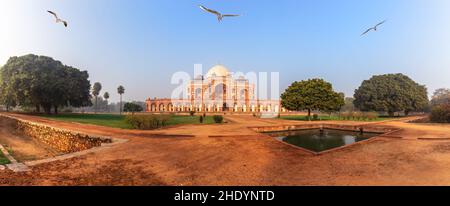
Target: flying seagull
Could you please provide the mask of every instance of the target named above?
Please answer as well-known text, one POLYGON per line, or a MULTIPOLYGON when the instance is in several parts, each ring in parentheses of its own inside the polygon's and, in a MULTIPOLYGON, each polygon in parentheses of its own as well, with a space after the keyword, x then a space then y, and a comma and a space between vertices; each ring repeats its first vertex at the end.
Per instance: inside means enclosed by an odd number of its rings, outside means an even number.
POLYGON ((52 11, 47 11, 54 16, 56 20, 56 23, 63 23, 66 28, 68 25, 67 21, 65 21, 59 18, 56 13, 52 11))
POLYGON ((375 26, 371 28, 370 28, 367 30, 362 34, 360 35, 362 36, 366 34, 372 30, 377 31, 378 30, 378 26, 379 26, 385 23, 387 21, 385 20, 379 23, 375 26))
POLYGON ((216 11, 205 7, 201 5, 199 5, 200 8, 205 11, 213 14, 217 16, 218 21, 221 22, 224 17, 236 17, 241 15, 229 14, 222 14, 216 11))

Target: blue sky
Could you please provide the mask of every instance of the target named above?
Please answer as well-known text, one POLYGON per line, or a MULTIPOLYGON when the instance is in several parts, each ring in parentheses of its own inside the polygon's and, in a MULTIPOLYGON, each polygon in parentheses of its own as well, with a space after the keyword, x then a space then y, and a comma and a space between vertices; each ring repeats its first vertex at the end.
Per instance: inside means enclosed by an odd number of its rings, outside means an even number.
MULTIPOLYGON (((168 97, 175 86, 169 83, 173 72, 184 71, 192 73, 194 64, 203 64, 206 69, 218 63, 223 64, 234 71, 280 72, 282 90, 293 81, 319 77, 331 82, 337 91, 345 92, 347 96, 351 96, 360 83, 375 74, 394 73, 402 72, 428 87, 430 92, 437 88, 450 86, 450 1, 445 0, 272 0, 61 0, 3 0, 0 5, 0 66, 10 57, 31 53, 50 56, 67 64, 89 72, 91 82, 101 81, 105 91, 115 94, 117 86, 122 83, 126 88, 125 100, 143 100, 148 97, 168 97), (243 13, 243 17, 226 19, 220 25, 216 19, 198 8, 199 4, 227 13, 243 13), (69 21, 69 29, 56 24, 45 10, 53 10, 69 21), (359 36, 365 29, 385 19, 389 20, 376 32, 363 37, 359 36)), ((113 101, 119 100, 117 95, 111 95, 113 101)))

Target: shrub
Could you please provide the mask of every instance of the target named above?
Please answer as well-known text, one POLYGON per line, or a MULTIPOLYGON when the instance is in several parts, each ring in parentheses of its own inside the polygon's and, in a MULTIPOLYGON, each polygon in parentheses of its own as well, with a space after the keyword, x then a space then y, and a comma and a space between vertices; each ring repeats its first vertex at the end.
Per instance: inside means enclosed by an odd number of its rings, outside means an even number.
POLYGON ((194 116, 195 115, 195 111, 191 111, 189 112, 190 116, 194 116))
POLYGON ((314 114, 313 116, 313 120, 319 120, 319 115, 318 114, 314 114))
POLYGON ((201 116, 200 117, 199 119, 200 123, 203 123, 204 119, 203 118, 205 117, 201 116))
POLYGON ((128 102, 124 104, 123 109, 124 112, 129 112, 133 113, 137 112, 141 112, 143 111, 143 107, 140 105, 135 103, 129 102, 128 102))
POLYGON ((350 119, 350 112, 342 112, 340 116, 342 118, 340 119, 346 120, 350 119))
POLYGON ((346 112, 344 115, 346 120, 350 120, 354 119, 354 112, 348 111, 350 112, 346 112))
POLYGON ((445 104, 443 105, 434 106, 432 109, 432 111, 430 117, 431 122, 438 123, 450 123, 450 104, 445 104))
POLYGON ((215 123, 222 123, 223 121, 223 116, 219 115, 214 115, 213 118, 215 123))
POLYGON ((366 114, 367 120, 371 121, 372 120, 376 120, 379 116, 380 115, 376 112, 367 112, 366 114))
POLYGON ((353 119, 356 120, 361 120, 363 115, 361 112, 353 112, 352 116, 353 114, 353 119))
POLYGON ((136 129, 145 130, 157 129, 166 126, 171 117, 168 115, 127 115, 125 119, 126 122, 132 126, 132 128, 136 129))
POLYGON ((361 112, 361 115, 360 120, 362 120, 366 121, 368 118, 367 113, 365 112, 361 112))

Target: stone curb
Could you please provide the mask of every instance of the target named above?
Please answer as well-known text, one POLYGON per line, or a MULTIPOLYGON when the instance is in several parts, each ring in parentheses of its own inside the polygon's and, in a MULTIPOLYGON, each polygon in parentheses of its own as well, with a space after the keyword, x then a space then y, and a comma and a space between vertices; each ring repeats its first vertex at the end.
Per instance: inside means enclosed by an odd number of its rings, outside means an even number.
POLYGON ((101 147, 96 147, 78 152, 71 153, 50 158, 40 160, 30 161, 23 163, 27 166, 34 166, 46 163, 50 163, 52 162, 70 159, 77 157, 104 150, 112 147, 116 145, 124 143, 130 141, 126 139, 122 139, 112 138, 113 143, 105 143, 100 146, 101 147))
POLYGON ((0 150, 4 155, 12 164, 17 163, 18 163, 9 153, 4 146, 0 144, 0 150))
MULTIPOLYGON (((30 171, 30 168, 24 164, 22 163, 17 162, 17 160, 15 160, 3 146, 4 145, 0 145, 0 149, 1 151, 4 155, 11 163, 6 165, 7 168, 15 172, 23 172, 30 171)), ((3 169, 5 168, 1 169, 0 167, 0 170, 5 170, 3 169)))
POLYGON ((31 169, 26 165, 22 163, 14 163, 6 165, 8 168, 9 169, 15 172, 24 172, 31 171, 31 169))

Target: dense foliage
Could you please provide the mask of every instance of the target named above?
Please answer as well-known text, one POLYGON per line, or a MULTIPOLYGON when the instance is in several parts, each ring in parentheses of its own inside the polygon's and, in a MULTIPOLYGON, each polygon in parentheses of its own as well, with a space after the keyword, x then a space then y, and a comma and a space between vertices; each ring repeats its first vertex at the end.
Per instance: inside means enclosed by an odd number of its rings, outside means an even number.
POLYGON ((430 119, 432 122, 439 123, 450 123, 450 104, 441 104, 443 105, 438 105, 433 107, 432 110, 430 117, 430 119))
POLYGON ((360 87, 356 90, 354 96, 355 98, 354 105, 362 111, 381 111, 388 112, 390 116, 393 116, 395 112, 403 112, 407 115, 413 111, 422 111, 428 106, 428 96, 426 87, 415 82, 407 76, 402 74, 388 74, 384 75, 374 76, 369 80, 365 80, 360 87))
POLYGON ((345 104, 344 99, 344 95, 341 93, 334 92, 331 84, 321 79, 312 79, 304 81, 295 82, 289 87, 286 90, 281 96, 281 102, 283 107, 289 110, 295 111, 308 110, 308 117, 312 116, 311 115, 311 111, 316 110, 328 112, 333 111, 338 111, 345 104))
POLYGON ((58 107, 69 106, 77 107, 90 106, 90 86, 88 71, 81 71, 72 67, 64 65, 61 62, 45 56, 30 55, 18 57, 11 57, 6 64, 1 68, 0 75, 0 91, 2 92, 0 98, 1 103, 8 108, 17 106, 30 107, 35 107, 38 113, 42 107, 46 113, 50 113, 53 106, 55 113, 58 113, 58 107))
POLYGON ((442 89, 437 89, 434 93, 431 102, 431 110, 430 121, 437 123, 450 123, 450 89, 440 88, 442 89))
POLYGON ((141 112, 143 111, 143 107, 141 105, 131 102, 127 102, 129 103, 125 103, 123 110, 125 112, 129 112, 133 113, 137 112, 141 112))
POLYGON ((215 123, 222 123, 224 118, 222 117, 224 116, 218 115, 214 115, 213 118, 215 123))
POLYGON ((157 129, 166 126, 171 117, 168 115, 127 115, 125 119, 126 122, 132 126, 132 128, 142 130, 146 130, 157 129))
POLYGON ((371 121, 375 120, 379 118, 379 114, 375 112, 355 112, 350 111, 346 112, 343 112, 340 117, 340 119, 346 120, 363 121, 371 121))

